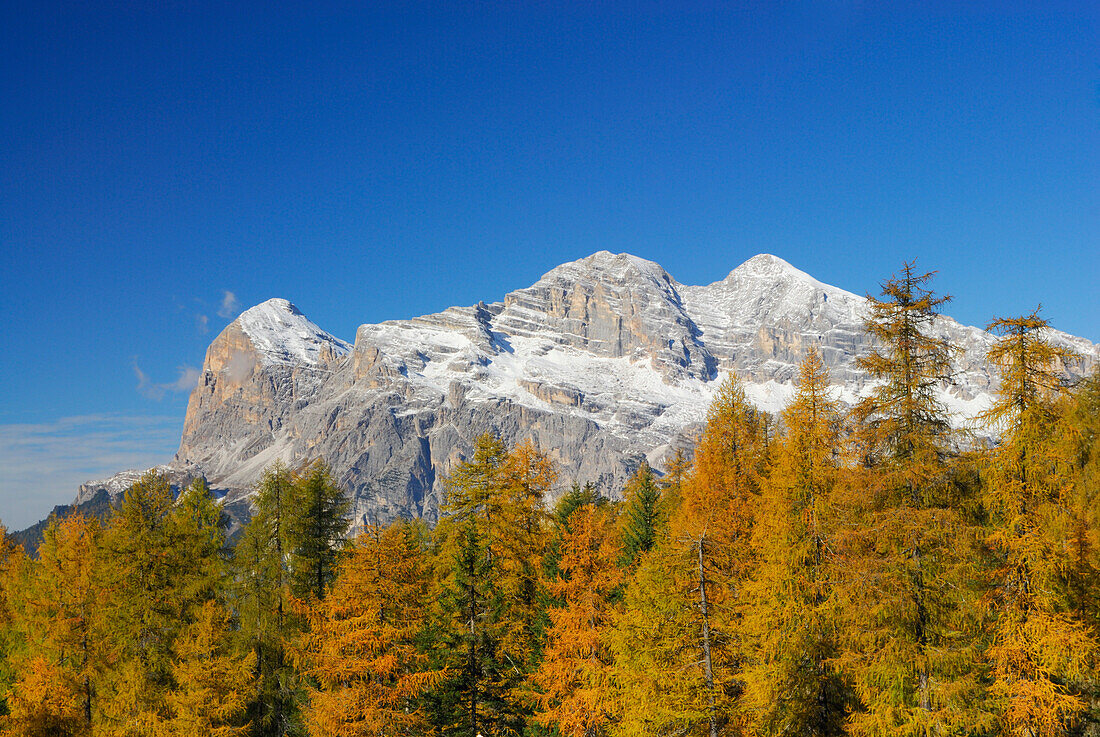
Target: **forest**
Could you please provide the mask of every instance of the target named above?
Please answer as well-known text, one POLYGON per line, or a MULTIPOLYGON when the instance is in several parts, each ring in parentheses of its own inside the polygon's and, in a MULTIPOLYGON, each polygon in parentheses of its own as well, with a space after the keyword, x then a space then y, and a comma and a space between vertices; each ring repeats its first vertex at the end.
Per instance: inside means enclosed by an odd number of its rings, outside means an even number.
POLYGON ((655 471, 643 463, 615 502, 578 483, 564 493, 547 450, 528 442, 511 447, 487 433, 449 479, 445 511, 435 528, 410 520, 361 527, 347 540, 350 514, 344 494, 323 463, 269 467, 255 490, 253 517, 231 549, 221 509, 201 480, 174 497, 166 479, 150 473, 128 489, 118 509, 104 522, 75 515, 52 520, 33 559, 4 536, 0 556, 0 732, 5 735, 396 737, 406 735, 613 737, 746 735, 793 736, 1100 735, 1100 375, 1073 380, 1067 369, 1080 358, 1051 342, 1041 313, 993 320, 987 328, 998 337, 986 359, 1000 372, 996 399, 971 427, 958 427, 937 397, 949 377, 954 347, 935 337, 931 325, 944 298, 908 264, 872 299, 866 328, 877 348, 858 363, 874 380, 870 393, 849 411, 840 405, 819 352, 807 349, 790 406, 775 418, 755 409, 732 374, 717 391, 694 447, 655 471))

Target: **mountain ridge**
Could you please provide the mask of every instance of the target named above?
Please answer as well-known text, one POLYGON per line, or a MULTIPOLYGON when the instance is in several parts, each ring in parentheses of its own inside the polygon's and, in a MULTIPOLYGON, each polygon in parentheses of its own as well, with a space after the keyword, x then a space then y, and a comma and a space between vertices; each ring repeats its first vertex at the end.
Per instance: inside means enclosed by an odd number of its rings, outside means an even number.
MULTIPOLYGON (((843 402, 853 403, 870 385, 853 361, 872 347, 863 331, 867 298, 821 282, 776 256, 759 253, 708 286, 681 285, 659 264, 636 256, 603 251, 553 268, 530 286, 509 292, 501 301, 450 308, 435 314, 360 326, 349 344, 308 320, 290 301, 276 297, 246 310, 209 345, 200 379, 189 400, 179 451, 169 468, 203 475, 225 494, 225 505, 245 515, 251 486, 271 461, 298 462, 323 457, 352 497, 357 521, 407 516, 438 518, 445 476, 468 455, 478 433, 494 430, 510 443, 532 438, 559 465, 563 483, 593 481, 611 496, 643 459, 657 466, 674 448, 688 445, 722 376, 732 370, 742 378, 749 399, 765 410, 778 412, 791 396, 798 363, 811 344, 820 350, 843 402)), ((996 377, 983 360, 993 337, 981 330, 938 315, 933 331, 961 346, 954 384, 943 388, 942 397, 952 410, 968 418, 987 406, 996 377)), ((1052 330, 1053 339, 1086 355, 1085 372, 1097 363, 1100 348, 1086 340, 1052 330)))

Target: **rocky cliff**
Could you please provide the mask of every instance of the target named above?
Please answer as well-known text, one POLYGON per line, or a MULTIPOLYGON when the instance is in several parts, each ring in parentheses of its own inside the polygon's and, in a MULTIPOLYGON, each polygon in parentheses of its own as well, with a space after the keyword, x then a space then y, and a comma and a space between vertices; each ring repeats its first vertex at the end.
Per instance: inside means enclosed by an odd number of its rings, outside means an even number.
MULTIPOLYGON (((279 458, 292 466, 320 456, 353 496, 358 521, 412 516, 436 520, 443 497, 443 479, 470 453, 474 438, 490 429, 512 442, 531 438, 556 461, 564 482, 592 480, 612 495, 643 458, 655 465, 698 426, 719 380, 732 370, 744 379, 750 399, 768 411, 779 411, 793 392, 792 380, 808 345, 820 348, 844 401, 852 402, 867 389, 868 378, 854 366, 854 358, 870 349, 862 329, 866 299, 816 280, 772 255, 755 256, 712 285, 682 286, 656 263, 625 254, 600 253, 555 268, 532 286, 508 294, 502 302, 451 308, 438 314, 359 327, 352 346, 325 332, 285 300, 273 299, 243 312, 209 346, 200 382, 191 395, 174 471, 205 474, 211 485, 228 491, 227 503, 244 513, 248 491, 266 466, 279 458)), ((993 337, 942 316, 935 329, 960 347, 956 378, 941 394, 961 423, 988 405, 995 378, 982 359, 993 337)), ((1088 341, 1057 332, 1053 338, 1086 355, 1088 371, 1100 354, 1088 341)))

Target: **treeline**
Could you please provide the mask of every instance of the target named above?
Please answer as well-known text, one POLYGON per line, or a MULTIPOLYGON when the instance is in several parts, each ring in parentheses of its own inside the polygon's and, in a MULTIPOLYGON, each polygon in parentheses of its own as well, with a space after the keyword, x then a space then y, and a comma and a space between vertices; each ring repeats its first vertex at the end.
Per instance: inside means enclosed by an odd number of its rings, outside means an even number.
POLYGON ((51 522, 35 561, 10 544, 0 553, 0 685, 4 698, 4 735, 558 735, 573 737, 648 735, 1020 735, 1100 735, 1100 376, 1068 386, 1064 368, 1076 357, 1050 343, 1039 315, 995 320, 989 327, 1001 336, 987 358, 1002 371, 996 400, 978 420, 1001 437, 991 448, 961 437, 938 398, 954 350, 929 329, 940 298, 908 265, 873 304, 867 327, 880 349, 859 362, 875 380, 870 396, 843 413, 818 352, 808 349, 792 401, 779 419, 754 410, 734 377, 719 388, 690 461, 675 455, 660 479, 643 464, 616 504, 576 485, 549 510, 544 503, 557 482, 550 458, 530 443, 509 448, 491 434, 478 439, 473 457, 452 474, 444 516, 433 530, 414 520, 367 528, 346 544, 347 502, 323 465, 269 469, 258 486, 253 518, 233 552, 227 552, 220 509, 200 482, 173 500, 165 479, 148 475, 127 491, 121 508, 105 525, 77 516, 51 522))

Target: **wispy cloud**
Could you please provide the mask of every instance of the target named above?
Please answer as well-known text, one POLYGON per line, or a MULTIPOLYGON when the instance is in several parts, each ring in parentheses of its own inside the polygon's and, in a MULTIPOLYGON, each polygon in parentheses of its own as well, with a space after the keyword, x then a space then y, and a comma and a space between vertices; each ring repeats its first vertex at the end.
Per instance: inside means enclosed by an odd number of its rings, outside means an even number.
POLYGON ((181 366, 177 367, 178 375, 175 381, 164 383, 153 382, 134 359, 132 366, 133 371, 138 381, 136 390, 145 397, 159 401, 168 393, 184 393, 189 392, 195 388, 201 375, 201 371, 197 368, 190 366, 181 366))
POLYGON ((90 480, 107 478, 122 470, 147 468, 170 460, 178 445, 182 418, 166 416, 128 416, 108 414, 66 417, 50 422, 34 424, 0 424, 0 520, 11 529, 21 529, 45 517, 55 505, 72 503, 80 484, 90 480))
POLYGON ((200 334, 205 334, 209 332, 209 317, 204 314, 195 314, 196 328, 200 334))
POLYGON ((239 309, 239 302, 234 293, 225 289, 220 307, 217 313, 220 317, 227 318, 235 318, 239 309))

